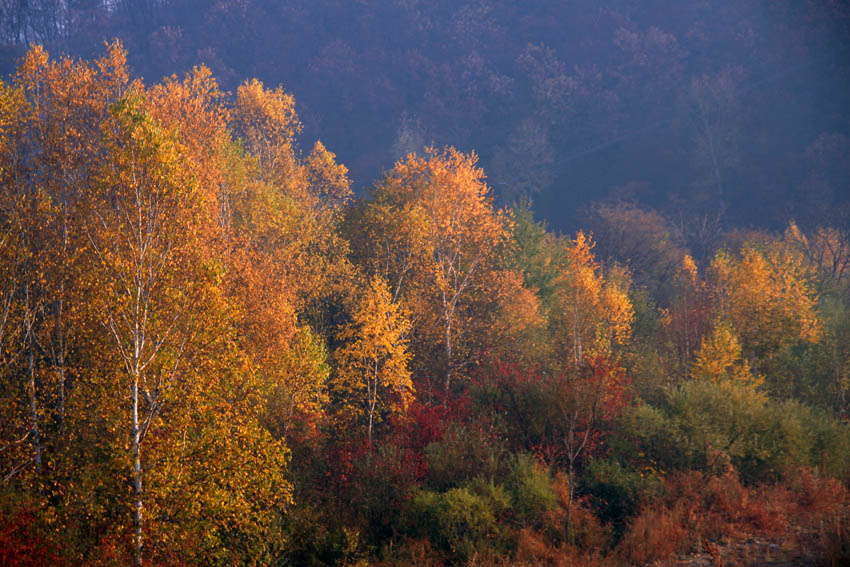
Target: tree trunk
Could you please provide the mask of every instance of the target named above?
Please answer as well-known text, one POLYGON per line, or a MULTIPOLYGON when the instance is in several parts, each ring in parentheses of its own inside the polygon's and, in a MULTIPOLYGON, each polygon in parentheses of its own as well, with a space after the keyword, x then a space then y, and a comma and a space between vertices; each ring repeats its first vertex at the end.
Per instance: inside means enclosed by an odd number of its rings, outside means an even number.
POLYGON ((449 392, 452 375, 452 348, 451 325, 451 321, 449 317, 446 318, 445 337, 445 344, 446 366, 444 383, 445 393, 449 392))
POLYGON ((28 384, 29 396, 31 415, 31 425, 33 436, 33 458, 37 473, 41 473, 42 458, 41 451, 41 444, 37 406, 35 374, 34 349, 32 342, 31 329, 28 330, 29 337, 28 354, 28 373, 29 377, 28 384))
POLYGON ((568 544, 571 543, 571 518, 572 506, 574 495, 574 472, 573 459, 569 459, 568 472, 569 489, 568 496, 567 516, 566 525, 566 540, 568 544))
POLYGON ((573 308, 574 346, 574 360, 577 365, 581 364, 583 359, 581 335, 579 331, 578 316, 578 297, 576 297, 573 308))
POLYGON ((372 442, 373 418, 377 400, 378 378, 378 365, 375 361, 373 372, 373 380, 368 392, 369 398, 368 436, 369 450, 372 451, 372 442))
POLYGON ((142 566, 142 486, 141 467, 140 448, 139 405, 139 380, 138 375, 134 378, 132 389, 132 442, 133 464, 134 508, 133 512, 135 565, 142 566))
POLYGON ((24 293, 25 297, 25 327, 27 347, 28 369, 28 392, 31 416, 31 429, 33 436, 33 461, 35 465, 37 474, 41 474, 42 458, 42 454, 39 424, 35 372, 35 339, 33 335, 33 314, 31 308, 30 301, 29 286, 25 285, 24 293))

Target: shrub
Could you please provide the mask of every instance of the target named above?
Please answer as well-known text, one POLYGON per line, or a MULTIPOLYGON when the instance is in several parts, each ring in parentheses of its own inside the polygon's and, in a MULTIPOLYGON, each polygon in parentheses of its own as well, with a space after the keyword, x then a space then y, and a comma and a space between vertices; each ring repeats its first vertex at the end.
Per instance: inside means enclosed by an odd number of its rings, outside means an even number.
POLYGON ((649 507, 643 510, 639 515, 630 521, 619 546, 620 553, 628 561, 635 564, 646 564, 667 559, 676 552, 685 551, 688 544, 688 533, 682 522, 680 515, 665 508, 658 509, 649 507))
POLYGON ((38 531, 39 524, 33 509, 21 509, 13 511, 0 509, 0 565, 11 567, 34 567, 44 565, 60 565, 60 558, 54 549, 38 531))
POLYGON ((425 449, 428 485, 437 490, 444 490, 462 485, 475 477, 482 476, 493 478, 499 474, 503 456, 503 448, 483 430, 473 426, 456 426, 446 433, 441 441, 430 443, 425 449))
POLYGON ((410 451, 389 443, 381 443, 372 451, 359 456, 355 459, 349 504, 352 510, 356 510, 360 518, 368 528, 368 534, 372 542, 379 542, 392 535, 393 528, 413 489, 416 484, 418 463, 415 455, 410 451))
POLYGON ((506 546, 508 539, 500 522, 501 515, 509 509, 509 498, 502 487, 487 481, 475 481, 466 486, 453 488, 443 493, 421 490, 415 493, 407 512, 404 524, 413 537, 427 537, 434 545, 442 550, 449 560, 463 562, 476 555, 494 552, 506 546))
POLYGON ((641 474, 623 467, 617 460, 595 460, 589 464, 581 481, 582 493, 586 495, 591 507, 602 522, 611 524, 615 537, 619 538, 624 532, 629 519, 637 513, 641 502, 658 492, 658 480, 652 475, 641 474))
POLYGON ((547 512, 554 509, 558 504, 557 495, 552 486, 553 481, 550 472, 533 457, 526 454, 518 454, 511 460, 508 487, 511 493, 514 512, 518 521, 524 526, 534 528, 540 528, 547 512))
POLYGON ((691 381, 672 391, 661 408, 637 407, 621 419, 614 446, 615 453, 640 470, 667 472, 690 469, 721 475, 729 464, 733 465, 744 481, 751 483, 775 480, 799 466, 819 466, 830 474, 845 477, 850 471, 850 428, 825 414, 793 401, 776 402, 749 386, 726 382, 691 381))

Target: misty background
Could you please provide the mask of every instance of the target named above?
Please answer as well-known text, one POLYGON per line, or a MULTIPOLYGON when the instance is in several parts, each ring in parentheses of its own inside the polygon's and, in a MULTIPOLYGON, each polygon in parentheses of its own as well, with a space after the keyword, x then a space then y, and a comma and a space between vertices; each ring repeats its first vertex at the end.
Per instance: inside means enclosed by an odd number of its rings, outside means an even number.
POLYGON ((709 234, 735 227, 781 229, 792 216, 803 226, 850 224, 850 2, 839 0, 642 1, 389 0, 0 0, 0 70, 8 78, 30 42, 45 44, 52 55, 93 56, 102 52, 105 39, 118 37, 128 49, 132 71, 150 81, 203 64, 210 67, 223 89, 232 91, 246 78, 257 77, 270 87, 280 84, 295 96, 303 127, 304 148, 320 137, 349 169, 355 185, 362 193, 401 156, 432 144, 475 150, 501 203, 533 198, 535 213, 557 229, 567 231, 589 221, 591 202, 624 201, 661 210, 691 248, 699 249, 709 234))

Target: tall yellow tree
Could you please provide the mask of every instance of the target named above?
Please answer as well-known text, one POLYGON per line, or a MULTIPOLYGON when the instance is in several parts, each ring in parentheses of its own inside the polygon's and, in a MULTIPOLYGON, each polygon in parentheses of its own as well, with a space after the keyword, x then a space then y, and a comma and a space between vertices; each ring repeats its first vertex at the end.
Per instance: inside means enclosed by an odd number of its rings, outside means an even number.
POLYGON ((136 564, 141 565, 143 556, 143 446, 151 426, 162 410, 171 388, 183 371, 184 359, 192 331, 193 271, 197 266, 199 222, 197 184, 181 175, 179 145, 173 134, 165 133, 145 109, 142 93, 129 93, 112 107, 112 120, 103 124, 109 158, 93 194, 86 233, 95 258, 98 284, 107 291, 100 306, 102 323, 112 339, 114 358, 130 392, 129 439, 132 464, 134 551, 136 564))
POLYGON ((729 323, 739 336, 745 355, 767 362, 784 349, 798 342, 816 342, 823 330, 816 311, 817 297, 813 279, 814 270, 799 251, 781 240, 765 244, 745 243, 738 256, 725 251, 718 252, 711 263, 710 278, 720 319, 729 323))
POLYGON ((349 342, 337 354, 339 361, 339 375, 336 388, 347 398, 355 402, 354 410, 365 411, 367 418, 367 435, 371 446, 376 409, 379 402, 404 406, 412 399, 413 387, 408 366, 411 356, 407 349, 410 324, 403 310, 392 299, 386 282, 379 276, 373 276, 352 314, 352 322, 340 333, 340 338, 349 342))

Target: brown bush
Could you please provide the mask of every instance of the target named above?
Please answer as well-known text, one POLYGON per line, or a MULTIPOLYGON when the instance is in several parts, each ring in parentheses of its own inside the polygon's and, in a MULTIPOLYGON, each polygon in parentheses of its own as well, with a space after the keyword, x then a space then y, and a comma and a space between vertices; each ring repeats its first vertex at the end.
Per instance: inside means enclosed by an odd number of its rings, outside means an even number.
POLYGON ((618 548, 622 556, 631 563, 642 564, 666 559, 678 552, 685 551, 688 546, 688 528, 684 525, 683 508, 672 511, 664 507, 659 508, 647 507, 631 522, 618 548))
POLYGON ((517 538, 515 559, 518 563, 539 566, 556 566, 558 559, 558 550, 547 545, 544 536, 527 528, 523 528, 518 533, 517 538))
POLYGON ((839 480, 818 476, 812 469, 801 469, 789 479, 790 487, 797 497, 796 521, 801 525, 802 531, 803 546, 812 554, 823 558, 828 565, 843 565, 850 564, 850 491, 839 480))
POLYGON ((376 564, 376 567, 405 567, 413 565, 421 567, 441 567, 443 563, 433 549, 429 541, 425 539, 417 539, 411 538, 401 540, 395 548, 387 550, 385 554, 387 556, 380 562, 376 564))
POLYGON ((760 488, 750 501, 746 509, 743 521, 748 528, 750 532, 757 533, 770 537, 777 537, 788 534, 790 525, 789 518, 793 517, 795 504, 793 495, 784 485, 773 485, 760 488))

